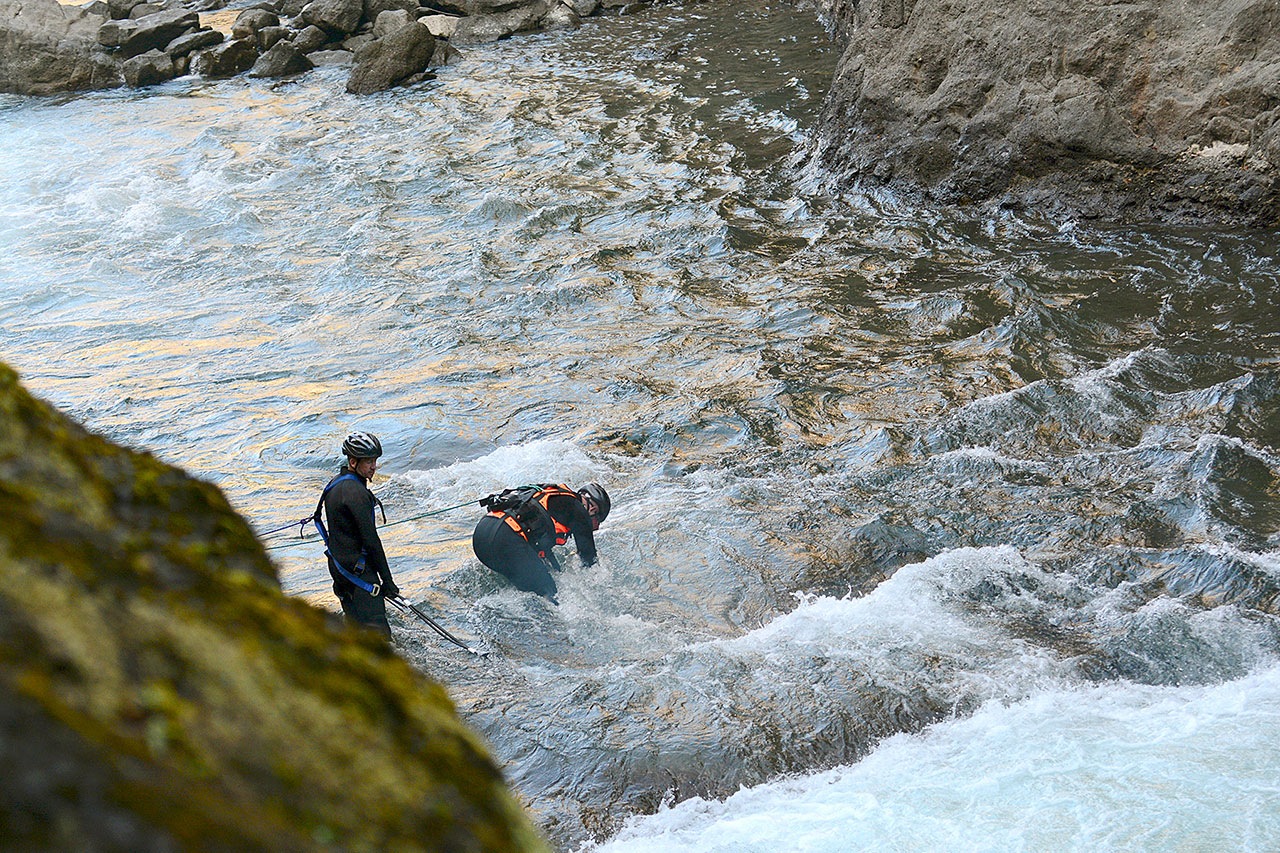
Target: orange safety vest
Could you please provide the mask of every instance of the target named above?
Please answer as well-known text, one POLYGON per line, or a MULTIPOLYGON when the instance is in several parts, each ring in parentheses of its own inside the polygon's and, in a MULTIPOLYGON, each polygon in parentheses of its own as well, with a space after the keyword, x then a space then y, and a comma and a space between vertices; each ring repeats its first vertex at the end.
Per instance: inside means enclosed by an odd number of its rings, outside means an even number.
MULTIPOLYGON (((548 507, 548 501, 550 497, 559 495, 570 496, 576 499, 579 497, 578 493, 563 484, 539 484, 539 491, 534 494, 533 499, 539 503, 552 521, 554 526, 556 545, 565 545, 570 534, 570 529, 552 516, 548 507)), ((508 511, 500 510, 489 510, 488 515, 501 518, 510 528, 527 541, 529 537, 518 521, 508 511)))

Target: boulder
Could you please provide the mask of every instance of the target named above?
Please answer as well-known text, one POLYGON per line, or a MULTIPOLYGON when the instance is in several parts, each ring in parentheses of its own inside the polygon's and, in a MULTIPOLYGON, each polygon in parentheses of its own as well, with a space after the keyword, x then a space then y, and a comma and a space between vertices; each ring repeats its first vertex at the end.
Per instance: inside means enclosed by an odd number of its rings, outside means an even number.
POLYGON ((361 23, 363 12, 363 0, 313 0, 303 8, 300 17, 305 24, 317 26, 333 36, 345 36, 355 32, 361 23))
POLYGON ((529 5, 529 0, 444 0, 444 2, 433 2, 427 5, 466 17, 495 14, 513 11, 529 5))
POLYGON ((126 59, 154 49, 162 48, 179 36, 200 29, 198 13, 177 9, 148 15, 143 18, 105 22, 98 31, 98 41, 105 46, 118 48, 120 56, 126 59))
POLYGON ((432 34, 438 39, 450 39, 456 30, 459 21, 459 17, 448 15, 433 15, 424 16, 418 19, 419 23, 427 27, 432 34))
POLYGON ((328 66, 349 66, 354 64, 354 53, 344 50, 318 50, 307 54, 307 59, 312 62, 315 67, 328 66))
POLYGON ((312 69, 314 65, 292 42, 282 40, 278 42, 259 57, 247 74, 251 77, 281 77, 304 72, 312 69))
POLYGON ((256 42, 259 51, 264 53, 282 40, 288 40, 293 31, 286 27, 282 26, 267 26, 258 31, 256 42))
POLYGON ((26 393, 9 367, 0 364, 0 766, 0 849, 13 851, 388 850, 548 853, 478 736, 465 727, 442 686, 426 679, 374 633, 345 627, 338 618, 282 593, 276 571, 249 523, 237 515, 219 490, 148 455, 112 445, 26 393))
POLYGON ((382 38, 400 28, 412 23, 417 23, 417 19, 404 10, 397 9, 381 12, 374 24, 372 33, 375 38, 382 38))
POLYGON ((142 4, 145 0, 106 0, 109 11, 108 17, 112 19, 125 19, 129 18, 133 8, 142 4))
POLYGON ((230 40, 195 54, 191 70, 195 73, 208 78, 214 79, 230 77, 248 70, 255 64, 258 54, 254 43, 246 40, 230 40))
POLYGON ((329 36, 319 27, 309 25, 297 32, 292 40, 295 46, 305 54, 318 50, 329 42, 329 36))
POLYGON ((450 42, 457 45, 481 44, 500 40, 521 32, 535 31, 540 28, 541 22, 549 10, 549 3, 544 0, 536 0, 534 2, 509 11, 490 14, 480 14, 460 19, 450 42))
POLYGON ((371 32, 359 34, 343 40, 341 43, 341 48, 348 51, 355 52, 366 45, 372 43, 375 39, 371 32))
POLYGON ((134 88, 139 88, 166 82, 177 76, 178 71, 171 56, 163 50, 154 49, 126 60, 122 65, 122 75, 127 85, 134 88))
POLYGON ((222 32, 212 29, 203 29, 179 37, 168 44, 164 49, 167 54, 174 57, 184 56, 194 51, 221 43, 226 38, 222 32))
POLYGON ((280 20, 277 14, 271 11, 258 8, 251 8, 243 11, 238 15, 232 26, 230 36, 234 39, 256 39, 259 31, 266 27, 279 26, 280 20))
POLYGON ((382 12, 390 10, 401 10, 416 18, 419 8, 418 0, 363 0, 363 20, 374 23, 382 12))
POLYGON ((585 18, 590 16, 600 9, 600 0, 561 0, 570 7, 579 18, 585 18))
POLYGON ((451 43, 443 39, 437 39, 434 52, 431 60, 429 64, 430 68, 442 67, 446 66, 453 65, 462 60, 463 56, 451 43))
POLYGON ((354 94, 369 94, 392 87, 421 72, 427 68, 435 51, 435 39, 426 27, 414 22, 360 48, 355 54, 355 65, 346 84, 347 91, 354 94))
POLYGON ((557 29, 572 29, 581 25, 581 17, 570 7, 561 2, 552 2, 548 11, 541 22, 541 27, 548 30, 557 29))
POLYGON ((826 10, 846 44, 815 135, 812 155, 840 185, 883 186, 951 203, 1027 209, 1056 218, 1095 218, 1112 221, 1246 221, 1268 228, 1280 223, 1280 149, 1280 13, 1274 0, 1225 0, 1219 3, 1089 0, 1065 5, 1033 0, 996 4, 983 0, 919 0, 907 3, 825 0, 826 10))
POLYGON ((61 92, 120 86, 119 62, 103 50, 97 39, 97 31, 106 22, 102 16, 75 7, 63 6, 54 0, 0 0, 0 91, 28 95, 43 95, 61 92))
POLYGON ((166 10, 161 5, 143 2, 133 7, 130 11, 128 17, 135 20, 153 14, 166 10))
POLYGON ((132 35, 136 32, 137 26, 136 21, 124 17, 124 19, 111 19, 104 22, 97 30, 96 39, 101 46, 109 48, 118 48, 132 35))

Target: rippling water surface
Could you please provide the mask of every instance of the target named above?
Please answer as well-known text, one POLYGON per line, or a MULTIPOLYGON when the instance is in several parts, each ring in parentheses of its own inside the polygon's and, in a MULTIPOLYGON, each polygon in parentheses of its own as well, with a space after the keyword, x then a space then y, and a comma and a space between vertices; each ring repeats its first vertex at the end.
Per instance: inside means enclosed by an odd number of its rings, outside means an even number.
MULTIPOLYGON (((1211 849, 1209 825, 1238 850, 1280 845, 1277 594, 1280 589, 1280 267, 1273 233, 1111 230, 1080 223, 956 216, 898 199, 830 196, 802 155, 837 54, 810 9, 713 0, 591 20, 581 29, 474 48, 432 83, 362 99, 346 95, 338 68, 288 82, 179 80, 158 89, 51 100, 0 99, 0 352, 33 390, 98 431, 213 480, 262 531, 309 514, 348 427, 377 431, 388 450, 379 487, 391 522, 384 535, 400 585, 452 628, 495 651, 488 663, 457 654, 406 622, 393 625, 404 654, 446 684, 557 846, 633 850, 876 849, 1149 849, 1211 849), (414 519, 521 481, 603 482, 616 499, 593 569, 566 561, 560 608, 505 587, 470 555, 471 509, 414 519), (1017 821, 1033 812, 1049 822, 1020 832, 1017 821)), ((333 609, 317 545, 269 537, 287 591, 333 609)))

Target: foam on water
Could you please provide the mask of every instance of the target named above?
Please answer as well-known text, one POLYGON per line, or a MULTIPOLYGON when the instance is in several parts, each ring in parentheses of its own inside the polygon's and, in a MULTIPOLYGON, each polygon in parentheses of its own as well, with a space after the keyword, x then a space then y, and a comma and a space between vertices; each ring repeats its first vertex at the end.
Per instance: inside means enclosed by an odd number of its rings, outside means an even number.
POLYGON ((1003 632, 1001 623, 1016 615, 1043 612, 1051 607, 1044 590, 1063 583, 1030 564, 1012 547, 977 549, 959 549, 901 569, 865 597, 853 599, 812 598, 804 601, 795 610, 740 638, 721 643, 729 654, 756 654, 785 670, 787 660, 799 656, 843 660, 868 671, 878 684, 938 681, 955 702, 978 695, 984 700, 995 696, 1018 697, 1033 689, 1068 683, 1073 668, 1046 650, 1003 632))
POLYGON ((722 801, 690 800, 633 821, 610 842, 581 848, 599 853, 843 853, 852 850, 954 851, 1270 851, 1280 833, 1280 667, 1273 662, 1247 677, 1210 687, 1178 690, 1121 684, 1045 693, 1015 704, 989 703, 968 719, 939 723, 920 735, 895 735, 858 764, 803 778, 784 780, 742 791, 722 801))

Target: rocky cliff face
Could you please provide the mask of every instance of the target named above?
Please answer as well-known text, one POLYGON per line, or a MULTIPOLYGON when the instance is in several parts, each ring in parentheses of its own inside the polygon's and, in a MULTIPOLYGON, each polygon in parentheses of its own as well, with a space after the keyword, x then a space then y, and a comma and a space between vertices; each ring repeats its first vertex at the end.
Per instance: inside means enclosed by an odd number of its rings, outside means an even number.
POLYGON ((1057 216, 1097 217, 1108 220, 1222 221, 1270 227, 1280 223, 1280 4, 1275 0, 1224 0, 1218 3, 1166 0, 1051 2, 1044 0, 819 0, 830 22, 847 45, 826 103, 813 153, 841 183, 922 193, 943 202, 985 202, 1057 216))
POLYGON ((425 681, 375 636, 345 630, 324 613, 282 595, 272 566, 247 525, 217 491, 144 454, 129 452, 88 433, 26 393, 11 370, 0 364, 0 767, 0 848, 81 850, 270 849, 509 851, 545 849, 477 739, 461 724, 442 688, 425 681))

